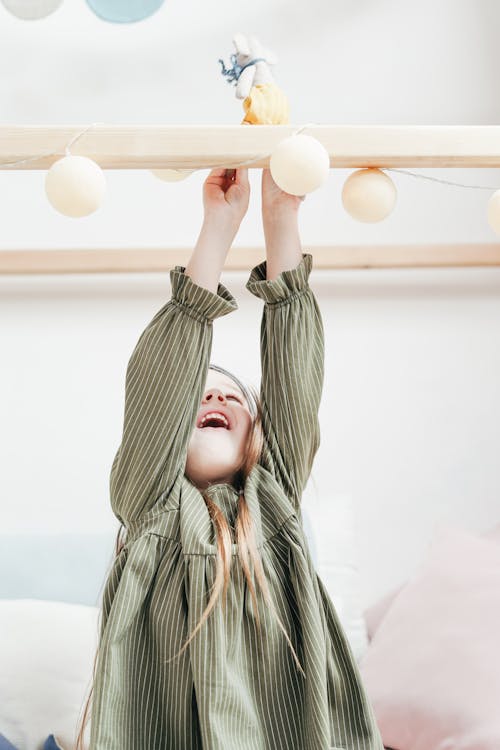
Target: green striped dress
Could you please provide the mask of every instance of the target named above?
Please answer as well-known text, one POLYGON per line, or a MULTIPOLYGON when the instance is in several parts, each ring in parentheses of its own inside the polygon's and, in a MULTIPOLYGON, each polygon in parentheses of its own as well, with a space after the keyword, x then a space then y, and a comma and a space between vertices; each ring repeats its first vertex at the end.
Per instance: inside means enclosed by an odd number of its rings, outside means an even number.
MULTIPOLYGON (((260 333, 262 374, 261 393, 265 441, 262 458, 249 475, 244 488, 265 573, 275 604, 306 675, 300 674, 283 633, 258 593, 262 638, 257 630, 251 597, 233 543, 231 579, 225 614, 219 601, 182 656, 167 663, 177 653, 205 610, 215 576, 216 536, 204 498, 184 474, 188 444, 201 401, 211 353, 213 320, 238 308, 234 298, 221 283, 215 293, 196 284, 180 265, 171 270, 172 297, 155 315, 138 340, 127 366, 123 437, 110 471, 111 509, 127 529, 127 541, 108 574, 103 593, 99 651, 94 688, 90 749, 100 750, 383 750, 383 743, 352 652, 327 591, 314 568, 302 526, 300 501, 319 443, 318 411, 323 384, 324 342, 321 315, 308 281, 313 257, 305 253, 297 267, 267 281, 265 261, 252 269, 246 288, 264 301, 260 333)), ((207 492, 234 527, 238 493, 230 484, 213 484, 207 492)))

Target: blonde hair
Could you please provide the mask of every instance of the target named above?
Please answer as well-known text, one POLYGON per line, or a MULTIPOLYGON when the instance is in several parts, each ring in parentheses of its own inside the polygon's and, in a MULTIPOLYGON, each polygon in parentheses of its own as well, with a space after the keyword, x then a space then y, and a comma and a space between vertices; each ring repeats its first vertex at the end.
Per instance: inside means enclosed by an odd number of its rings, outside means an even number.
MULTIPOLYGON (((235 528, 238 555, 252 598, 257 626, 260 631, 260 621, 255 589, 252 579, 249 562, 252 562, 256 578, 266 603, 273 612, 281 628, 290 647, 299 670, 305 675, 285 628, 278 615, 270 593, 257 547, 252 519, 244 494, 240 490, 235 528)), ((232 550, 232 537, 228 522, 223 512, 206 494, 201 492, 213 521, 217 540, 216 573, 212 592, 208 603, 198 623, 178 653, 167 662, 181 654, 206 620, 221 594, 223 611, 225 611, 228 583, 229 585, 232 550)), ((263 444, 262 421, 262 412, 258 397, 254 389, 247 387, 254 399, 256 407, 256 415, 250 432, 243 463, 239 470, 238 483, 242 486, 261 455, 263 444)))
MULTIPOLYGON (((306 676, 284 626, 279 617, 268 586, 257 547, 251 514, 243 492, 240 490, 235 528, 238 555, 252 598, 258 631, 261 628, 255 589, 250 570, 250 561, 253 565, 254 572, 265 602, 273 612, 290 648, 299 671, 306 676)), ((177 654, 170 658, 167 663, 180 656, 203 625, 221 595, 223 612, 225 608, 230 575, 232 552, 232 537, 230 527, 224 514, 205 492, 201 491, 214 525, 217 543, 215 580, 209 601, 198 623, 177 654)), ((248 390, 254 400, 254 409, 255 417, 249 434, 243 462, 237 471, 236 482, 242 488, 251 470, 259 461, 263 449, 262 408, 254 387, 248 386, 248 390)), ((94 659, 92 683, 81 720, 76 743, 75 750, 84 750, 83 740, 84 730, 90 718, 90 707, 96 671, 98 648, 94 659)), ((126 544, 126 539, 121 538, 121 533, 124 528, 121 524, 116 538, 115 555, 118 556, 126 544)))

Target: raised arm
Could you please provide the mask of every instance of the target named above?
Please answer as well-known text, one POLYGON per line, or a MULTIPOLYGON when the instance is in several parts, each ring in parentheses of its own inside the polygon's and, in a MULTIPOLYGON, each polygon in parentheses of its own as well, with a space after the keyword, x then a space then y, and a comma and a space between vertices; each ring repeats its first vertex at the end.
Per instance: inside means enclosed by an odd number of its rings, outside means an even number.
POLYGON ((261 363, 262 367, 261 394, 263 413, 263 428, 266 441, 267 463, 293 502, 299 504, 303 490, 309 476, 320 439, 318 414, 324 378, 324 336, 322 320, 318 305, 308 281, 312 265, 312 255, 302 253, 298 227, 298 209, 302 202, 300 198, 283 193, 275 184, 268 170, 263 170, 262 195, 263 222, 266 242, 266 261, 253 268, 246 288, 265 301, 261 326, 261 363))
POLYGON ((211 353, 213 320, 236 309, 236 301, 219 280, 226 256, 248 205, 247 175, 239 170, 235 180, 228 180, 224 170, 212 170, 204 185, 205 218, 199 237, 187 266, 176 266, 170 273, 172 297, 156 314, 141 335, 128 362, 125 385, 125 406, 122 441, 113 461, 110 477, 110 492, 112 509, 119 520, 127 526, 136 521, 155 506, 162 497, 167 497, 179 471, 184 471, 188 443, 194 426, 205 383, 211 353), (234 204, 228 202, 227 194, 234 204))
POLYGON ((267 279, 272 280, 276 279, 282 271, 294 269, 300 262, 302 258, 302 251, 298 225, 298 216, 303 197, 290 195, 282 191, 275 183, 269 169, 262 169, 262 216, 266 247, 267 279))

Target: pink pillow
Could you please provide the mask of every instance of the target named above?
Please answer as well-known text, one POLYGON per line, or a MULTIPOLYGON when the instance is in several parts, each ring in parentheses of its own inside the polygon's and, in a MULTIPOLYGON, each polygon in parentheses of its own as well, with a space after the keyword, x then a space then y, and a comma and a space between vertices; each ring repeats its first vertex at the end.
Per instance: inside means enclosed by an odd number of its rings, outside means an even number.
POLYGON ((365 620, 367 631, 368 640, 371 641, 382 620, 398 595, 403 589, 406 584, 400 584, 394 589, 392 589, 373 605, 364 611, 363 615, 365 620))
POLYGON ((500 524, 490 530, 483 532, 482 536, 496 542, 500 543, 500 524))
POLYGON ((360 672, 374 710, 385 745, 398 750, 500 750, 500 546, 495 542, 447 525, 442 528, 430 548, 426 559, 393 601, 359 664, 360 672))
MULTIPOLYGON (((406 584, 403 583, 392 589, 376 602, 364 611, 363 614, 366 624, 368 640, 371 641, 383 618, 397 596, 406 584)), ((482 537, 500 543, 500 523, 498 525, 482 534, 482 537)))

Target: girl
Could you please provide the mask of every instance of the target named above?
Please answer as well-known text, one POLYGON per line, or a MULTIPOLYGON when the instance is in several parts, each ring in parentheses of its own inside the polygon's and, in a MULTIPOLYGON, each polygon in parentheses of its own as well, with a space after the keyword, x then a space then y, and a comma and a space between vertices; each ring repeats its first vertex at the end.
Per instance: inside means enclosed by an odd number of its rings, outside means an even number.
POLYGON ((213 320, 238 308, 233 296, 219 281, 225 258, 248 207, 250 193, 247 170, 212 170, 203 188, 204 222, 188 266, 176 266, 170 273, 172 294, 141 335, 127 366, 122 442, 112 464, 110 480, 111 507, 126 531, 126 541, 118 539, 117 555, 104 587, 99 650, 96 657, 90 750, 380 750, 384 748, 354 658, 326 589, 314 570, 302 526, 300 502, 319 443, 318 411, 323 383, 324 350, 323 327, 317 302, 308 284, 313 256, 302 253, 298 229, 300 198, 281 192, 266 169, 262 175, 262 210, 267 259, 252 269, 246 287, 264 302, 260 334, 262 378, 259 397, 228 371, 210 364, 213 320))

